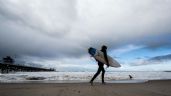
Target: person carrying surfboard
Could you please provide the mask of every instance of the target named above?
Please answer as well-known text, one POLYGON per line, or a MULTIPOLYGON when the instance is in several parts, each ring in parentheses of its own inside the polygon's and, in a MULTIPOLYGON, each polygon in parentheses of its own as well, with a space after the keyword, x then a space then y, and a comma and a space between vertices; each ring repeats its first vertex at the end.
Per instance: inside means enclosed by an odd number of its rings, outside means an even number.
MULTIPOLYGON (((102 70, 102 84, 105 84, 104 79, 105 70, 104 67, 104 63, 100 62, 101 61, 96 60, 98 63, 98 69, 96 73, 95 73, 93 77, 90 81, 91 85, 93 85, 93 82, 94 80, 100 73, 102 70)), ((107 56, 107 46, 104 45, 102 46, 100 51, 102 51, 104 55, 104 57, 107 63, 108 64, 106 64, 108 69, 109 65, 109 62, 107 56)))

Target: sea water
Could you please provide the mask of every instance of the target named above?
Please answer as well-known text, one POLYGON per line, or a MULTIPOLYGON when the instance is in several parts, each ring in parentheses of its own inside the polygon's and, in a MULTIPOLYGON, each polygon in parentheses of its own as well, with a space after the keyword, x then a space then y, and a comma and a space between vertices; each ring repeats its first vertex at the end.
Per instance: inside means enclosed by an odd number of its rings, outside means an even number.
MULTIPOLYGON (((66 82, 64 83, 71 82, 87 82, 92 78, 95 73, 96 72, 15 72, 17 73, 1 74, 0 75, 0 81, 1 83, 5 83, 18 82, 16 83, 23 82, 40 82, 55 83, 59 83, 66 82), (35 79, 32 79, 33 78, 35 79)), ((171 72, 155 71, 118 71, 116 72, 106 72, 105 75, 105 80, 109 82, 111 82, 122 83, 126 81, 127 82, 140 82, 150 80, 158 80, 171 79, 171 72), (132 79, 128 76, 130 75, 133 77, 132 79)), ((95 81, 100 81, 101 79, 101 75, 99 75, 95 81)))

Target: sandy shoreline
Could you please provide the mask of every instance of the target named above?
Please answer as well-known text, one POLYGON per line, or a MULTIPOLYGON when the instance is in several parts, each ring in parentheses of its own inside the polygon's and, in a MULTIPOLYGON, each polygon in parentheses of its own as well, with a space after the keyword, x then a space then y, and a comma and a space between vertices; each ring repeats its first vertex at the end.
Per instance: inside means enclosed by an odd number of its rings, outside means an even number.
POLYGON ((171 80, 157 80, 153 81, 149 81, 144 83, 109 83, 105 85, 103 85, 99 83, 95 83, 94 86, 90 86, 90 84, 88 83, 0 83, 0 96, 171 96, 171 80))

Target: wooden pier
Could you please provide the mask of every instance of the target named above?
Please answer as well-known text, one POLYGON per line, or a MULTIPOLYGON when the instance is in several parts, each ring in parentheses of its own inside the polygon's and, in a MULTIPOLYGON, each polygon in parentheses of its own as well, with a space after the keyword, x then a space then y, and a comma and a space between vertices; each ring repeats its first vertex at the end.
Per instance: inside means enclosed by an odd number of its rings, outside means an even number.
POLYGON ((54 71, 56 70, 49 68, 51 69, 42 68, 27 66, 14 64, 2 63, 0 63, 0 72, 3 73, 16 72, 38 72, 43 71, 41 72, 48 71, 54 71))

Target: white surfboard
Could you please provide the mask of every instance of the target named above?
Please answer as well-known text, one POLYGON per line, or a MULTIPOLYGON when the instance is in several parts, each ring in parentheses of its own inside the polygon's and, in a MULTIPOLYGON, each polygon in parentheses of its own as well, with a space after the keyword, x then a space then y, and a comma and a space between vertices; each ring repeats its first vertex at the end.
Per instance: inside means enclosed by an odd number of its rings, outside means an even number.
MULTIPOLYGON (((92 56, 98 61, 103 62, 101 63, 107 64, 106 60, 105 60, 103 52, 101 52, 101 51, 91 47, 90 49, 89 47, 88 53, 92 56)), ((107 56, 109 62, 109 66, 114 67, 121 67, 121 66, 118 62, 108 55, 107 56)))

